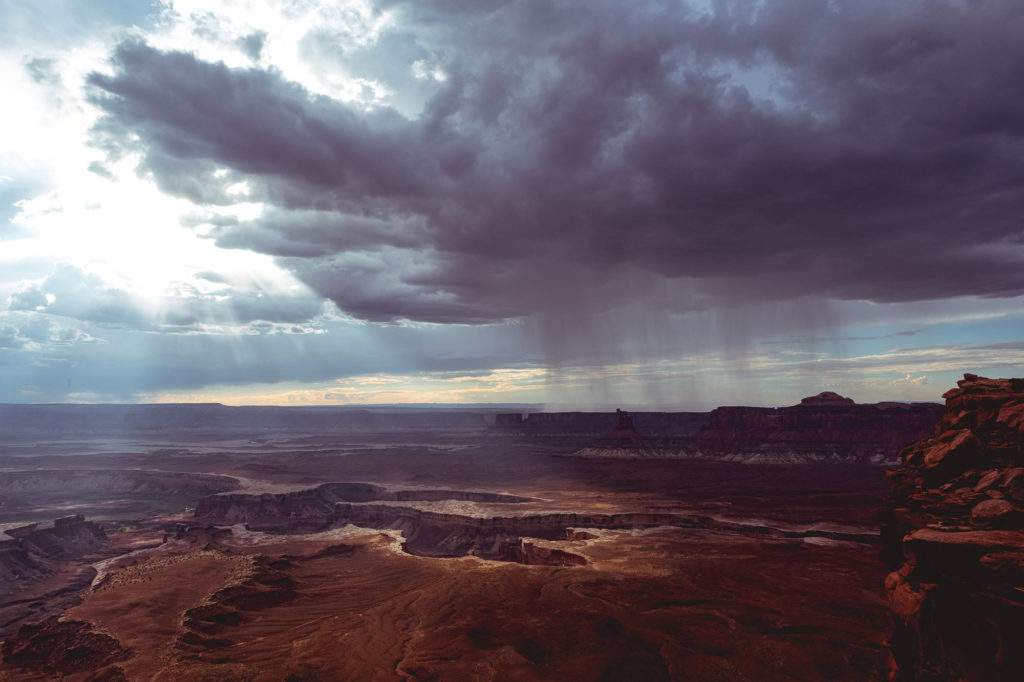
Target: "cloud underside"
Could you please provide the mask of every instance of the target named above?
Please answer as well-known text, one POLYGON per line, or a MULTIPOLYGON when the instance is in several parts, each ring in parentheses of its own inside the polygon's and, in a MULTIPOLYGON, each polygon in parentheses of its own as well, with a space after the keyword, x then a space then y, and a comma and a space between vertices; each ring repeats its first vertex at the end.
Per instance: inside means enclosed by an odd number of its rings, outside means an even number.
MULTIPOLYGON (((273 69, 235 68, 130 40, 115 49, 111 73, 90 76, 91 100, 103 113, 93 137, 113 158, 132 152, 164 191, 196 202, 195 228, 221 246, 272 254, 302 281, 357 319, 476 324, 535 314, 604 310, 635 301, 658 310, 690 311, 738 302, 791 300, 806 297, 893 302, 967 296, 1000 297, 1024 294, 1024 117, 1024 70, 1024 7, 1017 2, 945 3, 793 3, 716 3, 713 15, 699 14, 677 4, 557 3, 394 5, 396 25, 376 57, 394 72, 414 70, 398 60, 434 54, 443 73, 417 117, 382 105, 369 109, 311 93, 273 69), (242 201, 264 205, 259 217, 243 220, 222 209, 242 201)), ((263 38, 250 45, 255 60, 263 38)))

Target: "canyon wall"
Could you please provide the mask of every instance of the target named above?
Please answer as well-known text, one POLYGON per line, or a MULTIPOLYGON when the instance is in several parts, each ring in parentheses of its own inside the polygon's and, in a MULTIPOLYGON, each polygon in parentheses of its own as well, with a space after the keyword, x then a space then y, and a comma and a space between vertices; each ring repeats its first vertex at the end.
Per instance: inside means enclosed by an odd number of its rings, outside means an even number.
POLYGON ((717 408, 707 415, 706 422, 695 434, 687 437, 666 437, 646 431, 634 412, 632 424, 626 429, 613 417, 606 424, 613 429, 574 454, 594 458, 698 458, 749 463, 807 463, 836 462, 864 464, 895 464, 900 450, 908 444, 931 433, 942 411, 942 405, 925 403, 917 404, 890 403, 860 404, 831 392, 803 399, 799 405, 776 408, 731 406, 717 408))
MULTIPOLYGON (((492 435, 536 438, 547 441, 589 441, 606 433, 616 421, 616 412, 537 412, 524 415, 520 413, 498 414, 488 431, 492 435)), ((693 435, 708 422, 709 412, 629 412, 637 429, 647 436, 661 438, 681 438, 693 435)))
POLYGON ((114 495, 131 493, 136 495, 175 494, 190 497, 199 497, 240 487, 236 479, 222 475, 148 470, 80 469, 30 469, 26 470, 0 472, 0 495, 10 498, 24 498, 28 503, 40 496, 61 495, 71 496, 85 493, 114 495))
POLYGON ((895 463, 900 450, 910 443, 931 434, 943 408, 937 404, 903 404, 897 403, 857 404, 834 394, 823 394, 810 398, 806 398, 798 405, 776 408, 740 407, 720 407, 712 411, 707 425, 693 438, 691 449, 696 454, 746 460, 839 461, 874 463, 895 463))
MULTIPOLYGON (((93 516, 101 515, 105 518, 139 518, 163 509, 194 505, 196 500, 206 495, 238 488, 240 483, 235 478, 221 475, 134 469, 81 469, 25 468, 21 470, 0 471, 0 522, 15 523, 45 518, 70 509, 93 516)), ((21 459, 11 458, 6 465, 26 466, 21 459)), ((69 463, 76 461, 69 456, 69 463)))
POLYGON ((444 499, 516 505, 531 499, 495 493, 450 490, 444 491, 387 491, 375 486, 352 483, 330 483, 306 490, 275 494, 251 494, 229 493, 209 496, 200 501, 194 517, 203 523, 224 525, 244 523, 249 529, 275 533, 315 532, 350 524, 367 528, 400 530, 404 536, 403 550, 413 554, 436 557, 455 557, 469 554, 497 560, 568 565, 580 562, 578 558, 524 541, 528 538, 541 540, 582 539, 587 534, 576 529, 594 528, 620 530, 666 526, 724 531, 747 536, 789 538, 819 537, 865 543, 878 542, 875 533, 814 528, 783 528, 746 522, 733 522, 697 514, 659 513, 527 513, 484 517, 424 510, 405 505, 386 504, 390 501, 433 501, 444 499))
POLYGON ((85 520, 80 514, 56 519, 52 524, 33 523, 7 528, 0 537, 0 605, 14 597, 27 585, 43 577, 53 574, 60 564, 71 561, 96 550, 106 542, 106 535, 97 524, 85 520))
POLYGON ((1024 679, 1024 379, 991 380, 967 374, 954 390, 945 393, 946 406, 934 435, 910 446, 901 453, 902 466, 890 473, 892 488, 882 530, 883 557, 893 570, 885 584, 894 622, 887 658, 876 679, 903 682, 951 680, 1007 682, 1024 679))

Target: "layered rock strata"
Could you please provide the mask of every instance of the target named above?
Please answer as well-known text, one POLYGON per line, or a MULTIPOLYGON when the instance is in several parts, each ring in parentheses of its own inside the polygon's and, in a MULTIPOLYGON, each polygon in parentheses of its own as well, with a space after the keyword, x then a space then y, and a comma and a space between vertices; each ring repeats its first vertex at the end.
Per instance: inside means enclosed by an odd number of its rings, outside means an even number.
POLYGON ((106 469, 30 469, 0 472, 0 494, 4 495, 9 506, 15 504, 30 504, 41 496, 55 495, 70 496, 89 494, 120 495, 124 494, 141 495, 176 495, 196 497, 239 488, 239 482, 232 477, 210 474, 133 469, 122 470, 106 469))
MULTIPOLYGON (((316 532, 350 524, 367 528, 401 530, 405 539, 402 549, 412 554, 435 557, 454 557, 472 554, 487 559, 539 563, 551 560, 570 565, 578 561, 572 557, 552 554, 542 559, 543 548, 525 546, 523 539, 560 540, 576 538, 580 528, 630 530, 669 526, 684 528, 721 530, 754 537, 798 538, 817 537, 866 543, 877 543, 877 535, 869 532, 830 530, 818 528, 797 529, 728 521, 704 515, 665 513, 548 513, 499 516, 478 516, 422 510, 414 507, 367 502, 338 501, 338 490, 356 494, 376 487, 365 484, 335 483, 308 490, 279 494, 222 494, 203 498, 195 512, 196 520, 216 524, 245 523, 249 529, 275 533, 316 532)), ((453 491, 421 491, 448 495, 457 500, 476 498, 486 502, 522 502, 528 499, 493 493, 453 491)), ((410 496, 417 491, 400 491, 410 496)))
MULTIPOLYGON (((605 434, 616 421, 618 413, 598 412, 551 412, 547 413, 512 413, 496 415, 494 423, 488 427, 488 433, 493 436, 527 438, 550 442, 559 442, 584 444, 605 434)), ((631 412, 630 417, 639 431, 649 437, 663 439, 686 438, 698 432, 708 421, 709 412, 631 412)))
POLYGON ((720 407, 711 412, 705 425, 691 437, 660 437, 634 425, 629 415, 619 410, 612 431, 572 454, 576 456, 595 458, 672 458, 703 459, 749 463, 840 463, 893 465, 902 447, 930 434, 942 411, 942 405, 893 403, 861 404, 832 392, 824 392, 815 396, 804 398, 799 405, 777 408, 747 407, 720 407))
POLYGON ((485 503, 521 503, 531 501, 530 498, 498 493, 470 491, 413 489, 403 490, 390 490, 370 483, 340 482, 322 484, 314 488, 278 494, 267 493, 255 494, 228 493, 204 497, 199 501, 195 513, 196 518, 204 519, 213 518, 234 522, 257 520, 266 522, 277 519, 300 522, 304 519, 317 523, 334 514, 337 503, 362 503, 386 501, 409 502, 462 501, 485 503))
POLYGON ((969 374, 945 395, 946 407, 933 436, 919 441, 901 452, 902 467, 890 473, 892 489, 883 526, 883 557, 893 570, 885 584, 894 620, 888 658, 877 677, 897 682, 953 680, 974 681, 1024 680, 1024 379, 988 379, 969 374))
POLYGON ((97 524, 87 521, 80 515, 61 518, 51 523, 33 523, 10 527, 0 534, 0 638, 5 637, 24 622, 37 620, 73 602, 78 592, 88 587, 96 572, 91 567, 82 564, 83 558, 94 553, 105 551, 109 545, 107 536, 97 524))
POLYGON ((759 462, 829 462, 895 464, 901 448, 930 434, 943 409, 939 404, 907 404, 893 403, 859 404, 836 394, 827 392, 803 400, 798 405, 776 408, 742 407, 719 407, 712 412, 707 426, 694 437, 690 450, 691 455, 736 461, 759 462))
POLYGON ((129 656, 117 640, 106 634, 94 632, 87 622, 62 620, 56 615, 41 622, 23 626, 15 636, 8 637, 0 648, 4 663, 13 668, 26 670, 26 679, 44 679, 27 671, 44 673, 47 679, 65 679, 70 676, 75 679, 94 680, 125 680, 123 672, 115 663, 129 656))
POLYGON ((96 550, 106 542, 106 535, 99 526, 84 519, 81 515, 74 515, 55 520, 51 525, 34 523, 8 528, 0 538, 0 600, 14 596, 31 582, 53 573, 60 564, 80 557, 96 550))

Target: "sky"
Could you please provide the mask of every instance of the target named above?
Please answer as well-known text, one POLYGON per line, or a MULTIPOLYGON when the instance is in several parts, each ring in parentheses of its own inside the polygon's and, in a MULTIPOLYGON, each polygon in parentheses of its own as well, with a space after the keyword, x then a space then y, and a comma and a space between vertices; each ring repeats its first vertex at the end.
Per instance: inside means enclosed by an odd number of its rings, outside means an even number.
POLYGON ((228 404, 529 403, 560 409, 637 408, 697 411, 724 404, 785 405, 827 389, 862 401, 937 401, 965 371, 990 376, 1024 376, 1024 23, 1020 0, 718 1, 491 0, 0 0, 0 402, 222 402, 228 404))

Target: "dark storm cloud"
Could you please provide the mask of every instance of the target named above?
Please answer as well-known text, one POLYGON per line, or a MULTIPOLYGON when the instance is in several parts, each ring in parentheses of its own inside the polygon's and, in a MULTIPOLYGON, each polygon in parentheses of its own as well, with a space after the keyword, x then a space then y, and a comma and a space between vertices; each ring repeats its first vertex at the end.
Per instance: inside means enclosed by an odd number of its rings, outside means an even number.
POLYGON ((292 210, 270 209, 258 220, 243 222, 233 218, 215 218, 205 222, 213 226, 209 234, 219 246, 226 248, 248 248, 276 256, 299 257, 320 257, 342 252, 370 249, 386 244, 401 247, 417 247, 423 243, 425 227, 422 219, 399 216, 393 218, 345 214, 327 210, 292 210))
MULTIPOLYGON (((89 80, 106 94, 92 100, 111 115, 101 126, 104 133, 141 132, 150 168, 162 182, 190 172, 189 164, 199 163, 201 172, 212 163, 272 181, 278 178, 303 185, 308 191, 325 193, 324 202, 330 206, 351 198, 384 198, 424 188, 407 125, 395 114, 386 110, 374 116, 361 116, 325 97, 313 97, 299 86, 285 81, 276 73, 258 70, 232 70, 219 63, 210 65, 182 52, 163 53, 138 42, 126 42, 117 49, 114 60, 121 72, 113 78, 94 73, 89 80)), ((289 204, 287 188, 277 199, 289 204)), ((294 198, 312 202, 314 196, 294 198)))
POLYGON ((310 93, 271 70, 234 69, 129 41, 113 57, 114 75, 92 74, 93 100, 106 114, 96 131, 111 152, 133 147, 144 154, 143 168, 165 189, 211 205, 232 202, 228 187, 244 178, 253 198, 272 205, 261 219, 216 225, 210 233, 221 245, 272 253, 309 285, 357 318, 478 323, 529 314, 601 309, 640 299, 653 308, 686 311, 727 303, 783 301, 811 297, 885 302, 1024 294, 1022 209, 1024 200, 1024 7, 1018 2, 715 2, 709 15, 675 3, 394 3, 397 29, 380 42, 378 75, 413 70, 412 58, 430 61, 445 73, 417 118, 383 107, 365 110, 310 93))

